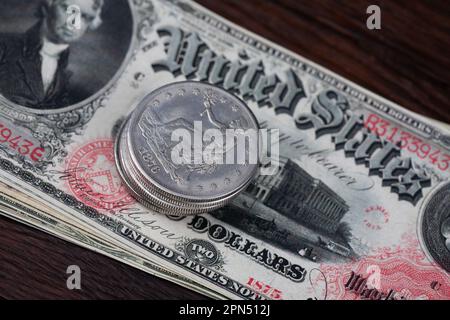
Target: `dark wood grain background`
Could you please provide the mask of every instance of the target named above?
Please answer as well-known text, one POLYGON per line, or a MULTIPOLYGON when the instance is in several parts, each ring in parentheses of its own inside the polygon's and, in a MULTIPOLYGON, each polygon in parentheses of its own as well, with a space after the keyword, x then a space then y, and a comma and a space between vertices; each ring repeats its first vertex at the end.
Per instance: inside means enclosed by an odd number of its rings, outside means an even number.
MULTIPOLYGON (((377 1, 373 0, 287 0, 274 1, 254 0, 199 0, 201 4, 230 20, 283 46, 415 112, 450 123, 450 1, 394 0, 377 1), (366 8, 371 4, 380 5, 382 12, 382 29, 371 31, 366 28, 366 8)), ((115 261, 21 225, 4 218, 0 218, 0 297, 11 299, 204 299, 201 295, 139 271, 115 261), (74 264, 79 265, 82 271, 82 290, 69 291, 66 287, 66 267, 74 264)))

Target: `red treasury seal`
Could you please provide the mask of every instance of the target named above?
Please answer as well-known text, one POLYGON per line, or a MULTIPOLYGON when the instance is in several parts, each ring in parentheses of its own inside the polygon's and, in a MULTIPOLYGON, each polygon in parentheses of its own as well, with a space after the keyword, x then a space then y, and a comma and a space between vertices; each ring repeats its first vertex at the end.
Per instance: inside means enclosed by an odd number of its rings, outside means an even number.
POLYGON ((114 152, 114 145, 112 141, 107 139, 103 140, 98 140, 85 145, 75 151, 68 161, 67 171, 71 174, 68 180, 69 187, 75 197, 85 204, 97 209, 104 210, 112 210, 134 203, 134 199, 129 195, 125 188, 115 167, 114 152))
POLYGON ((367 228, 377 231, 382 229, 384 225, 385 225, 389 222, 390 218, 390 214, 389 213, 383 206, 379 205, 372 205, 374 206, 370 206, 364 210, 366 215, 364 219, 364 223, 367 228))

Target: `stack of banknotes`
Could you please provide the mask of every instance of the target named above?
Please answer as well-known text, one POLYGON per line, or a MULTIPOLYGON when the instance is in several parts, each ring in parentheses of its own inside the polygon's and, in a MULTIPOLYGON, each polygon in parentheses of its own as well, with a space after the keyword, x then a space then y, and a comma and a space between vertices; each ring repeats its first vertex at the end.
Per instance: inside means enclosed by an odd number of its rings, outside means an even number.
MULTIPOLYGON (((58 1, 29 1, 1 0, 0 20, 0 214, 211 297, 221 299, 450 299, 450 126, 411 112, 311 62, 224 19, 193 2, 172 0, 58 1), (254 114, 261 128, 279 130, 279 160, 275 174, 256 176, 243 192, 224 208, 205 214, 182 216, 163 215, 141 205, 127 191, 115 165, 114 141, 125 120, 144 97, 161 86, 185 80, 206 82, 222 88, 242 99, 254 114), (73 24, 58 24, 58 10, 69 10, 72 4, 84 13, 80 22, 75 11, 73 24)), ((164 170, 158 160, 148 157, 148 161, 155 170, 164 170)), ((218 185, 202 185, 200 191, 218 185)))

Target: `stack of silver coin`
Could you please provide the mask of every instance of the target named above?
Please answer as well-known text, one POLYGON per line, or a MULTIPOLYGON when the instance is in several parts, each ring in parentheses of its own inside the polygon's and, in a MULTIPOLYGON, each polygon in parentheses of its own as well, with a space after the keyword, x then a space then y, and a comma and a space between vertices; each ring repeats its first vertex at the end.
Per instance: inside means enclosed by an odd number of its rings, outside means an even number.
POLYGON ((181 216, 208 212, 222 207, 244 190, 256 175, 258 170, 258 163, 250 161, 249 155, 257 151, 253 148, 245 149, 246 156, 244 162, 215 161, 220 158, 212 158, 207 162, 200 154, 206 149, 201 145, 196 147, 196 136, 204 143, 204 133, 211 129, 224 135, 229 130, 236 132, 258 131, 258 124, 253 114, 243 101, 232 94, 218 87, 200 82, 186 81, 177 82, 158 88, 143 99, 122 126, 117 136, 115 147, 116 166, 125 184, 133 196, 146 207, 161 213, 181 216))

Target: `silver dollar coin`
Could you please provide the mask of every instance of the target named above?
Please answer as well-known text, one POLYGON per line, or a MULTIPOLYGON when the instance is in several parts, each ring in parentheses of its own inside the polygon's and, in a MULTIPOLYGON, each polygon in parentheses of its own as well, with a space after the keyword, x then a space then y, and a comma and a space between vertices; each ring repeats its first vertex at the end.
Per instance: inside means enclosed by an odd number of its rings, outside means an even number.
POLYGON ((258 172, 258 124, 253 114, 243 101, 227 91, 212 85, 200 82, 186 81, 173 83, 157 89, 148 95, 140 102, 119 133, 116 144, 116 161, 120 174, 136 198, 149 207, 168 214, 186 215, 206 212, 223 206, 245 189, 258 172))

